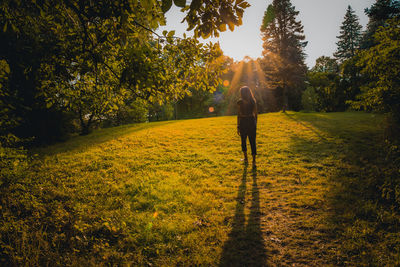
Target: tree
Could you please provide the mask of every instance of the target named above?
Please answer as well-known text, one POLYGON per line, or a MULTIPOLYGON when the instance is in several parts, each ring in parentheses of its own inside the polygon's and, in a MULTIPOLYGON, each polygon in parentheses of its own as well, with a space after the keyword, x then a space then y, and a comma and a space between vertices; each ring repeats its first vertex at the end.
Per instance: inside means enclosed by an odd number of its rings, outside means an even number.
POLYGON ((386 20, 393 18, 396 16, 400 15, 400 2, 397 0, 378 0, 369 8, 365 9, 365 12, 369 18, 366 31, 363 33, 361 48, 365 49, 369 48, 375 45, 373 36, 377 30, 380 26, 384 26, 386 20))
POLYGON ((388 113, 392 116, 396 124, 400 126, 400 48, 399 44, 400 40, 400 18, 397 17, 386 21, 386 27, 380 27, 374 35, 374 42, 376 45, 361 52, 360 59, 357 64, 362 68, 362 72, 372 78, 370 83, 361 88, 361 94, 356 101, 352 102, 354 107, 383 112, 388 113))
POLYGON ((357 52, 359 51, 361 39, 361 31, 362 27, 359 23, 359 19, 349 4, 342 25, 340 28, 340 35, 338 36, 337 49, 334 55, 340 65, 341 71, 340 87, 346 96, 345 99, 348 101, 354 100, 356 95, 359 93, 359 88, 362 81, 360 70, 356 65, 357 58, 357 52))
POLYGON ((275 0, 267 9, 264 15, 261 30, 263 41, 263 57, 262 66, 265 73, 268 85, 276 90, 278 99, 280 100, 280 105, 284 111, 286 107, 296 109, 300 109, 300 103, 301 93, 305 87, 304 83, 307 69, 304 62, 305 57, 304 50, 307 42, 304 42, 303 27, 300 21, 296 21, 296 17, 299 13, 292 5, 290 0, 275 0))
POLYGON ((359 48, 361 37, 361 33, 362 27, 359 23, 359 19, 349 4, 344 19, 340 28, 340 35, 336 37, 340 40, 336 43, 337 45, 337 51, 333 54, 340 64, 341 63, 348 59, 352 58, 356 53, 357 49, 359 48))
MULTIPOLYGON (((196 38, 200 36, 207 38, 210 36, 214 36, 218 37, 220 31, 225 31, 228 27, 232 32, 235 26, 238 26, 242 24, 242 19, 244 10, 251 5, 244 0, 238 0, 234 1, 228 0, 219 1, 207 0, 192 0, 190 6, 183 9, 184 11, 189 10, 186 17, 183 19, 189 24, 188 31, 194 29, 194 35, 196 38)), ((170 4, 173 0, 163 0, 163 3, 168 2, 170 4)), ((174 3, 184 2, 186 1, 178 1, 174 0, 174 3)))
MULTIPOLYGON (((22 135, 40 137, 46 140, 55 133, 48 134, 54 125, 49 125, 50 117, 55 124, 61 121, 56 113, 61 116, 74 105, 78 105, 81 93, 88 95, 94 90, 101 94, 112 93, 112 101, 99 97, 93 97, 82 102, 96 104, 92 101, 100 101, 97 110, 108 111, 115 106, 113 102, 124 88, 138 97, 147 98, 158 94, 171 95, 180 90, 185 91, 184 86, 171 87, 178 82, 182 85, 194 82, 193 76, 189 79, 182 73, 184 65, 190 70, 187 74, 211 64, 211 60, 207 59, 200 65, 201 58, 187 59, 191 56, 198 56, 189 49, 194 40, 182 40, 176 49, 187 52, 187 57, 179 57, 175 62, 182 71, 168 70, 164 66, 172 67, 159 52, 159 39, 172 43, 173 31, 156 39, 152 38, 153 30, 164 23, 164 14, 172 4, 172 0, 154 1, 87 1, 63 0, 56 3, 47 0, 39 1, 23 1, 7 0, 0 3, 0 35, 1 41, 0 60, 4 60, 8 67, 7 81, 1 89, 1 109, 12 105, 13 112, 3 118, 15 115, 20 125, 14 131, 22 135), (161 77, 153 73, 158 70, 158 63, 165 69, 161 77), (166 84, 170 90, 165 93, 166 84), (174 72, 181 76, 178 80, 174 72), (74 81, 80 86, 73 86, 74 81)), ((244 1, 231 2, 227 0, 219 1, 218 4, 205 0, 192 1, 190 6, 186 6, 186 1, 175 0, 175 4, 183 8, 182 12, 188 12, 187 20, 189 27, 195 28, 196 34, 206 37, 223 29, 223 23, 231 26, 240 25, 243 11, 249 4, 244 1), (225 19, 221 22, 216 9, 226 14, 225 19)), ((213 71, 198 73, 197 78, 215 78, 218 72, 213 71)), ((206 54, 210 58, 214 58, 216 52, 210 47, 206 54)), ((174 51, 166 45, 161 50, 174 51)), ((82 112, 83 118, 87 115, 82 112)), ((92 120, 88 119, 85 124, 92 120)))
POLYGON ((333 58, 325 56, 322 56, 318 58, 317 57, 315 66, 311 69, 311 71, 316 72, 338 73, 339 73, 339 66, 336 60, 333 58))
POLYGON ((310 97, 317 96, 311 100, 316 101, 312 105, 316 111, 323 111, 328 112, 339 111, 343 111, 344 109, 345 100, 344 93, 339 84, 339 76, 337 73, 327 72, 314 72, 310 71, 308 75, 309 88, 303 92, 310 97))
POLYGON ((308 86, 302 96, 302 103, 304 108, 309 110, 330 112, 335 111, 342 111, 345 107, 345 91, 341 85, 339 73, 339 66, 335 59, 326 56, 322 56, 317 58, 315 66, 308 72, 307 76, 308 86))

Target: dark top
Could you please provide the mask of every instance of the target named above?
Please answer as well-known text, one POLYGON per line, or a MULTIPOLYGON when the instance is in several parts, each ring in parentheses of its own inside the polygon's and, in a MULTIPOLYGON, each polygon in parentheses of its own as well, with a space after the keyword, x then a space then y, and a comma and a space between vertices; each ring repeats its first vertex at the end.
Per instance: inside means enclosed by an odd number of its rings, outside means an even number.
POLYGON ((242 99, 241 99, 237 102, 238 104, 238 109, 237 126, 240 131, 246 130, 248 128, 254 128, 254 132, 257 122, 257 105, 242 99))
POLYGON ((237 101, 239 107, 238 112, 238 116, 241 117, 257 117, 257 110, 256 103, 252 103, 242 99, 239 99, 238 102, 237 101))

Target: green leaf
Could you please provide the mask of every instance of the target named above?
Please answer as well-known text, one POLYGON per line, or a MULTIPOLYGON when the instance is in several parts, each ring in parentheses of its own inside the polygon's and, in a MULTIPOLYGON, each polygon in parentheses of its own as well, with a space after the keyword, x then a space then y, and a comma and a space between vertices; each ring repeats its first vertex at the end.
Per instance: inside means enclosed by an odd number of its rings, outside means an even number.
POLYGON ((186 4, 186 0, 174 0, 174 4, 179 7, 184 8, 186 4))
POLYGON ((162 12, 165 13, 171 8, 172 4, 172 0, 162 0, 162 12))
POLYGON ((170 38, 174 36, 175 35, 175 31, 173 30, 174 31, 170 31, 167 36, 167 37, 171 37, 170 38))
POLYGON ((191 4, 190 5, 190 9, 192 10, 196 10, 200 8, 202 4, 202 1, 200 0, 192 0, 191 4))
POLYGON ((151 0, 143 0, 141 1, 140 1, 142 5, 146 10, 150 10, 151 9, 153 5, 153 1, 151 0))

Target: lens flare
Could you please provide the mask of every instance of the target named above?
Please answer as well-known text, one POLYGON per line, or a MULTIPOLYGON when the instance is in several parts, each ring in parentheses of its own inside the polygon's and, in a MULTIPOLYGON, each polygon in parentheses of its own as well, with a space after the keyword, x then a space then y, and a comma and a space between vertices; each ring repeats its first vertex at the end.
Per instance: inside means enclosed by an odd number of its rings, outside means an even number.
POLYGON ((224 80, 223 82, 223 86, 226 87, 228 87, 230 83, 229 82, 228 80, 224 80))
POLYGON ((214 112, 214 107, 210 106, 212 107, 209 107, 209 112, 212 113, 214 112))

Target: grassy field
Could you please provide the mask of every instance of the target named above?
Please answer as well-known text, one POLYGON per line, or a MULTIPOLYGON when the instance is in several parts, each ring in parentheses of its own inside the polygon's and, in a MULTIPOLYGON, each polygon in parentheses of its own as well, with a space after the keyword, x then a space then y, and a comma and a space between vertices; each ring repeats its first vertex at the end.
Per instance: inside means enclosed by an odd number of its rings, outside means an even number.
POLYGON ((257 138, 258 150, 258 162, 256 171, 241 164, 240 138, 236 135, 236 117, 223 117, 132 125, 100 130, 88 136, 73 138, 67 142, 36 151, 36 158, 28 169, 24 179, 7 189, 7 197, 2 202, 1 253, 3 263, 34 265, 84 265, 181 266, 313 266, 336 265, 400 265, 399 215, 397 211, 376 201, 375 195, 381 193, 370 171, 378 165, 379 145, 382 141, 382 116, 363 113, 298 113, 291 112, 259 115, 257 138))

